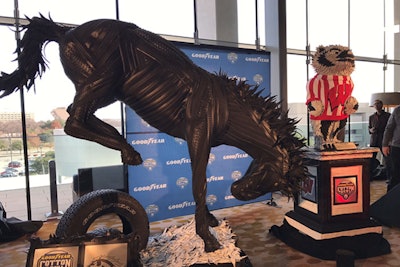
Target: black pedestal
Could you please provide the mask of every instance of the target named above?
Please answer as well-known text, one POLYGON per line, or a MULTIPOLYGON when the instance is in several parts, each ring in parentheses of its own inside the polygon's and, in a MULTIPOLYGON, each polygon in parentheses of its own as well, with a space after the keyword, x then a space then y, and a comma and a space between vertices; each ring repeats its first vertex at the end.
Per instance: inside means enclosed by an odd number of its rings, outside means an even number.
POLYGON ((294 199, 294 210, 287 213, 281 227, 275 226, 271 228, 271 232, 290 246, 301 251, 321 259, 335 259, 337 250, 347 250, 354 253, 355 258, 365 258, 390 253, 390 245, 382 236, 382 228, 380 224, 370 218, 369 210, 370 206, 370 188, 369 184, 370 164, 370 159, 375 148, 360 149, 343 151, 319 151, 311 150, 307 152, 305 160, 310 176, 303 183, 301 192, 294 199))
POLYGON ((272 226, 270 230, 271 233, 288 245, 293 248, 311 256, 325 260, 335 260, 337 257, 337 251, 342 250, 353 251, 355 259, 368 258, 387 254, 391 252, 390 245, 387 240, 383 238, 382 234, 375 233, 371 233, 352 236, 343 236, 335 238, 319 240, 315 240, 309 236, 304 234, 284 221, 283 225, 279 226, 272 226))

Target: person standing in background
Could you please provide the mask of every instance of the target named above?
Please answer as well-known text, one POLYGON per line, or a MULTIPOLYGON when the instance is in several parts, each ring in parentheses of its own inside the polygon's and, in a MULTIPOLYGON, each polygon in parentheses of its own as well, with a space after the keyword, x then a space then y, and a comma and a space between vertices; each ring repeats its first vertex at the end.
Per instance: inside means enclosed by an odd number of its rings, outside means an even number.
POLYGON ((384 156, 389 157, 391 164, 391 176, 389 180, 387 191, 391 190, 395 186, 400 183, 400 105, 395 108, 390 116, 385 129, 382 142, 382 152, 384 156))
MULTIPOLYGON (((383 102, 377 99, 374 102, 373 106, 377 111, 370 116, 369 117, 369 125, 368 125, 370 136, 370 147, 378 147, 380 150, 383 156, 383 164, 385 168, 386 174, 386 179, 390 179, 390 173, 391 175, 390 166, 390 160, 383 155, 382 147, 382 142, 384 133, 390 114, 383 109, 383 102)), ((377 169, 378 171, 381 164, 376 158, 378 152, 374 152, 371 161, 371 179, 373 179, 377 169)))
MULTIPOLYGON (((383 154, 382 149, 382 142, 384 133, 388 120, 390 116, 390 113, 383 110, 383 102, 380 100, 375 100, 373 105, 376 110, 377 111, 370 116, 369 117, 369 127, 368 125, 370 136, 370 147, 379 147, 380 150, 383 154)), ((377 152, 375 152, 372 158, 376 158, 377 152)))

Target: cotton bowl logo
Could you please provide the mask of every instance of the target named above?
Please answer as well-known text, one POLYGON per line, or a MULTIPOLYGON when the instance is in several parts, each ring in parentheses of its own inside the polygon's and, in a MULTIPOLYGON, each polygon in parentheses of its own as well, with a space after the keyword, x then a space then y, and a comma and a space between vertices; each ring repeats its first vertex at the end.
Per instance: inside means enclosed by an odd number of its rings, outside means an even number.
POLYGON ((146 213, 152 217, 156 214, 158 213, 159 209, 160 208, 156 205, 154 204, 150 204, 152 205, 147 206, 145 210, 146 210, 146 213))
POLYGON ((343 197, 343 199, 347 200, 355 191, 355 184, 350 181, 342 181, 344 182, 340 182, 337 186, 337 193, 343 197))
POLYGON ((175 137, 174 139, 176 143, 178 143, 180 145, 184 144, 186 141, 183 139, 175 137))
POLYGON ((217 199, 216 195, 210 194, 212 195, 208 195, 206 199, 206 203, 209 205, 213 205, 217 200, 217 199))
POLYGON ((152 126, 144 120, 142 118, 141 120, 141 124, 144 126, 149 128, 150 127, 152 126))
POLYGON ((215 160, 216 158, 215 154, 211 153, 210 152, 209 157, 208 164, 212 164, 215 160))
POLYGON ((231 174, 231 178, 235 181, 241 178, 242 177, 242 173, 239 171, 233 171, 231 174))
POLYGON ((259 74, 257 74, 253 76, 253 81, 258 85, 260 85, 263 81, 263 76, 259 74))
POLYGON ((238 55, 235 53, 232 52, 228 54, 227 57, 227 58, 231 63, 235 63, 238 59, 238 55))
POLYGON ((39 267, 44 267, 48 266, 57 267, 72 267, 73 265, 73 259, 72 255, 65 251, 60 250, 56 250, 47 253, 43 255, 43 256, 39 258, 36 266, 39 267))
POLYGON ((150 171, 154 168, 157 164, 156 160, 151 158, 146 159, 143 163, 143 166, 150 171))
POLYGON ((176 185, 182 189, 184 189, 188 184, 189 183, 187 178, 185 177, 181 177, 177 179, 176 184, 176 185))

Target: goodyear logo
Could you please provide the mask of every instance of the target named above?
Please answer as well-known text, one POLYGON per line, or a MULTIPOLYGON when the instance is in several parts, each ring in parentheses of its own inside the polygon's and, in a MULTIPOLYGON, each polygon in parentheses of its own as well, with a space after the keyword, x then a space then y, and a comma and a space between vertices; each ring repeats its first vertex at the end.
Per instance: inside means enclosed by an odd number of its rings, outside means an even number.
POLYGON ((183 201, 183 202, 175 204, 172 204, 168 206, 168 210, 184 209, 185 208, 191 207, 196 205, 194 201, 183 201))
POLYGON ((259 63, 265 63, 269 62, 269 59, 268 58, 264 58, 260 56, 256 57, 247 57, 246 56, 245 61, 259 63))
POLYGON ((224 176, 211 176, 206 179, 207 181, 207 182, 211 183, 209 182, 222 181, 224 180, 224 176))
POLYGON ((37 267, 73 267, 73 259, 72 255, 67 252, 58 250, 55 251, 52 251, 43 255, 37 262, 37 267))
POLYGON ((249 157, 247 153, 234 153, 236 154, 231 154, 225 155, 223 156, 223 160, 234 160, 243 158, 247 158, 249 157))
POLYGON ((182 158, 180 159, 170 160, 166 161, 166 165, 175 165, 190 164, 191 162, 192 161, 188 158, 182 158))
POLYGON ((204 53, 193 53, 191 54, 192 58, 209 59, 215 60, 219 60, 220 56, 218 54, 204 53))
POLYGON ((229 200, 234 199, 236 198, 232 195, 227 195, 223 198, 226 200, 229 200))
POLYGON ((163 144, 165 143, 165 139, 163 138, 156 138, 150 137, 150 138, 138 140, 134 140, 131 142, 133 146, 134 145, 144 145, 159 144, 163 144))
POLYGON ((136 192, 150 191, 163 189, 167 188, 167 184, 156 184, 155 183, 145 186, 138 187, 134 187, 133 191, 136 192))

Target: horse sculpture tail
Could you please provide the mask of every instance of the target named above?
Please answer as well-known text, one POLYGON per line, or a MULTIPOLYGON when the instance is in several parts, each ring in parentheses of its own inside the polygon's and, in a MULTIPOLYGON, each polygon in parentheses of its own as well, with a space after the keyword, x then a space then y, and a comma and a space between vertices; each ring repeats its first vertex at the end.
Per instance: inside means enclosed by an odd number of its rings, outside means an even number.
POLYGON ((19 43, 16 51, 19 52, 17 59, 19 66, 13 73, 9 74, 2 72, 0 78, 0 92, 1 90, 0 98, 8 95, 16 91, 25 86, 28 90, 34 84, 34 80, 37 76, 41 76, 46 69, 47 66, 42 51, 42 47, 47 43, 53 41, 59 42, 59 39, 71 28, 58 25, 50 19, 46 19, 42 15, 39 17, 34 17, 31 19, 27 18, 30 24, 23 26, 23 31, 26 30, 26 31, 22 39, 19 43))

